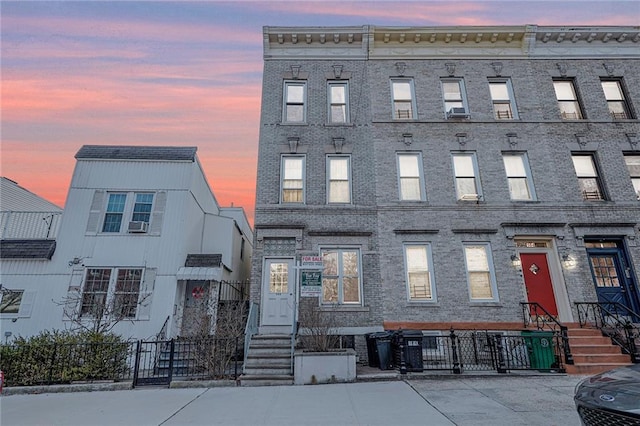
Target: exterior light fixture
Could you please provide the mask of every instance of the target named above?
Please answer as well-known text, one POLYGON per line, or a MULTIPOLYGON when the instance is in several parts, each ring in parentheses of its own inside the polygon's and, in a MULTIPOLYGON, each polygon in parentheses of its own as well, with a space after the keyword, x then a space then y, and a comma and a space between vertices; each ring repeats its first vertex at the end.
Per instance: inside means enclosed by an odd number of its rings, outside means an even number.
POLYGON ((569 254, 566 254, 562 255, 562 263, 565 268, 570 268, 574 267, 576 263, 575 259, 570 256, 569 254))
POLYGON ((512 265, 517 268, 521 267, 521 260, 516 254, 512 255, 511 256, 512 265))

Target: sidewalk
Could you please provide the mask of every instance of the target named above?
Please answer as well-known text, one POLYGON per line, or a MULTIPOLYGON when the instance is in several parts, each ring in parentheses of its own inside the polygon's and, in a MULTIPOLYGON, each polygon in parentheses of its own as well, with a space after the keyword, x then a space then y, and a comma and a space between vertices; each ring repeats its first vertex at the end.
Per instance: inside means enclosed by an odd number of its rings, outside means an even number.
POLYGON ((0 422, 3 426, 42 425, 273 425, 469 425, 513 426, 518 425, 546 425, 579 426, 580 422, 572 401, 574 385, 581 380, 581 376, 516 376, 486 377, 436 376, 428 378, 394 381, 304 386, 194 388, 179 389, 146 388, 105 392, 76 392, 4 396, 0 398, 0 422))

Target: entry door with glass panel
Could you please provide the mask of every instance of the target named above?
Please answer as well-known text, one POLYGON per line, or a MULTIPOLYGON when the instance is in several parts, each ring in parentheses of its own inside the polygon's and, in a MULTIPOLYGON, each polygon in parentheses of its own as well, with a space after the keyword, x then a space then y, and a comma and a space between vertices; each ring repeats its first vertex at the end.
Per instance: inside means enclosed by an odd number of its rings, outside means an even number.
MULTIPOLYGON (((558 317, 558 312, 546 253, 525 253, 520 253, 522 270, 527 294, 527 300, 531 303, 536 302, 546 310, 551 316, 558 317)), ((531 311, 534 312, 534 307, 531 311)))
POLYGON ((292 259, 266 259, 263 271, 262 300, 263 299, 262 307, 261 324, 268 326, 277 326, 292 325, 294 312, 295 284, 295 274, 294 263, 292 259))
POLYGON ((634 290, 632 284, 630 271, 624 267, 623 253, 616 242, 585 242, 589 259, 589 262, 597 294, 598 302, 603 303, 606 310, 623 315, 627 310, 633 310, 637 308, 634 290))

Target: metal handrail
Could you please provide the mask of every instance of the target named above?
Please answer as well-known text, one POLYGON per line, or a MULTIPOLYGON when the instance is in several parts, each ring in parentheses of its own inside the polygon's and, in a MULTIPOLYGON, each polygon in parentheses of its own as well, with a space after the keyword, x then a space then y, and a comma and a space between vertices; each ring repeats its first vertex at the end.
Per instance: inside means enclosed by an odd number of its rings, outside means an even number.
POLYGON ((247 318, 247 322, 245 328, 244 354, 243 361, 243 372, 244 372, 248 354, 250 343, 252 336, 256 334, 258 330, 258 316, 259 306, 256 302, 251 302, 247 318))
POLYGON ((562 347, 566 364, 573 365, 574 362, 570 347, 568 335, 568 327, 563 325, 555 316, 550 314, 543 306, 536 302, 521 302, 523 317, 523 321, 524 327, 534 323, 538 330, 544 330, 545 326, 559 336, 562 340, 562 347))
POLYGON ((168 323, 170 319, 170 315, 169 317, 168 315, 163 324, 163 325, 160 330, 156 335, 156 340, 165 340, 166 338, 166 331, 168 323))
POLYGON ((640 363, 640 351, 636 344, 636 339, 640 338, 640 329, 634 327, 633 322, 640 322, 640 316, 626 306, 617 302, 576 302, 580 327, 590 324, 599 329, 603 334, 611 339, 613 343, 621 347, 625 353, 629 354, 633 363, 640 363), (619 310, 623 310, 626 314, 619 314, 619 310), (635 320, 636 321, 629 320, 628 316, 635 320), (590 312, 592 315, 592 321, 590 318, 590 312))

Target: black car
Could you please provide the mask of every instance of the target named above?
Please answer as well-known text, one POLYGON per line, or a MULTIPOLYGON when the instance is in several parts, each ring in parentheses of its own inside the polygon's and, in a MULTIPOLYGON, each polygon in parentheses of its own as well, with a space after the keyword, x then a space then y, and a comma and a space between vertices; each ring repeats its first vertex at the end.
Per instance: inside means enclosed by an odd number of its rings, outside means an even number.
POLYGON ((579 416, 585 426, 640 426, 640 364, 634 364, 595 375, 582 381, 576 386, 574 399, 579 416))

